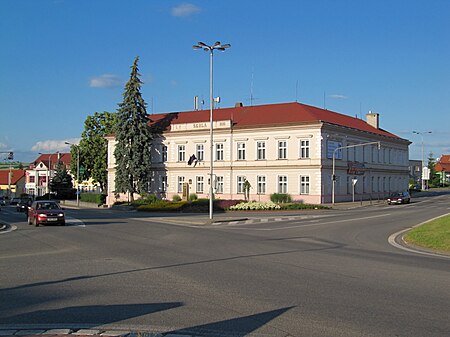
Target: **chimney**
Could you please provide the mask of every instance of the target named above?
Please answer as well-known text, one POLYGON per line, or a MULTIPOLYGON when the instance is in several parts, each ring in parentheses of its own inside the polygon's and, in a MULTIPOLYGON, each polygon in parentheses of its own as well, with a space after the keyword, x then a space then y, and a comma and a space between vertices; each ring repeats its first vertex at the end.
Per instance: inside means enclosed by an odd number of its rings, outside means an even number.
POLYGON ((238 102, 236 103, 235 104, 235 108, 239 107, 243 107, 243 103, 242 102, 238 102))
POLYGON ((195 111, 199 110, 199 98, 200 97, 196 96, 194 98, 194 110, 197 110, 195 111))
POLYGON ((369 111, 366 115, 366 120, 368 124, 377 129, 379 129, 379 115, 380 114, 369 111))

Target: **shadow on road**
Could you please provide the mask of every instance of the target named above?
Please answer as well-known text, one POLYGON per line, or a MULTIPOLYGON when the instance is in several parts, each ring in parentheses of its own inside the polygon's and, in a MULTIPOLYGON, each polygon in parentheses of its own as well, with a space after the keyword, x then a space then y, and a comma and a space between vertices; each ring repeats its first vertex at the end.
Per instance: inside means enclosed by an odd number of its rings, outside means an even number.
POLYGON ((178 334, 191 334, 199 336, 225 336, 243 337, 253 332, 294 307, 293 306, 283 308, 252 315, 230 319, 192 327, 172 331, 169 333, 178 334))

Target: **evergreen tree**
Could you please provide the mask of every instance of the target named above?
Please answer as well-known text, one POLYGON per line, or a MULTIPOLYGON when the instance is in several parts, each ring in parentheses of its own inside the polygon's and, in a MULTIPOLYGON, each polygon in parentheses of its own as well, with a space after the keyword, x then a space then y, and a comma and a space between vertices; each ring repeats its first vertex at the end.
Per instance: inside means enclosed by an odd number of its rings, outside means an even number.
POLYGON ((57 194, 58 198, 67 198, 72 194, 73 190, 73 184, 71 175, 67 171, 64 165, 59 161, 58 161, 56 165, 56 170, 55 175, 50 182, 49 186, 51 191, 57 194))
POLYGON ((115 134, 117 143, 114 153, 116 161, 115 192, 130 193, 130 197, 133 202, 135 193, 143 194, 142 193, 146 192, 150 176, 149 171, 151 158, 150 155, 150 147, 152 138, 152 134, 148 125, 150 121, 146 112, 146 105, 140 91, 142 81, 138 78, 141 76, 138 72, 138 58, 137 56, 132 67, 129 81, 125 84, 125 90, 123 96, 123 102, 119 104, 119 108, 117 114, 117 123, 115 134))
MULTIPOLYGON (((80 161, 80 181, 87 180, 92 178, 94 183, 99 183, 101 191, 105 191, 107 182, 107 142, 105 136, 114 132, 116 117, 116 113, 105 112, 100 113, 96 111, 93 116, 88 116, 84 123, 84 128, 79 145, 80 161)), ((70 172, 77 172, 77 163, 78 151, 76 146, 72 146, 71 151, 72 158, 70 168, 70 172)))

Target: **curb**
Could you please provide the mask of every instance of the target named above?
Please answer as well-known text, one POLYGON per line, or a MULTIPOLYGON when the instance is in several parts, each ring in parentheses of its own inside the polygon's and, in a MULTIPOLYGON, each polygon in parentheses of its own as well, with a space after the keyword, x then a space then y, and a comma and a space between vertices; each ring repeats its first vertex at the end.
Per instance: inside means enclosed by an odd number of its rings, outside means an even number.
POLYGON ((404 239, 404 235, 409 231, 415 228, 423 225, 439 218, 450 215, 450 213, 448 213, 428 220, 408 228, 399 231, 390 235, 388 239, 389 244, 399 249, 418 254, 426 255, 430 256, 439 257, 450 259, 450 255, 443 253, 436 252, 432 250, 426 248, 413 245, 407 243, 404 239))

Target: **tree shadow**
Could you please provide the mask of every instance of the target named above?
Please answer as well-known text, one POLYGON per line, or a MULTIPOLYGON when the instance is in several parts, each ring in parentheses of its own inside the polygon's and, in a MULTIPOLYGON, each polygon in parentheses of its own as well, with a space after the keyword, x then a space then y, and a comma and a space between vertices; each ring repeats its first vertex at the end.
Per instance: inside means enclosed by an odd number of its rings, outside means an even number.
POLYGON ((113 323, 158 312, 175 308, 185 305, 181 302, 168 302, 166 303, 121 304, 111 305, 75 306, 57 309, 39 310, 12 316, 2 315, 1 321, 11 324, 21 324, 26 321, 29 324, 59 324, 90 325, 94 326, 113 323))
POLYGON ((177 334, 192 334, 198 336, 233 336, 238 337, 245 336, 264 326, 272 320, 294 307, 294 306, 287 307, 278 309, 257 314, 241 317, 215 322, 171 331, 170 333, 177 334))

